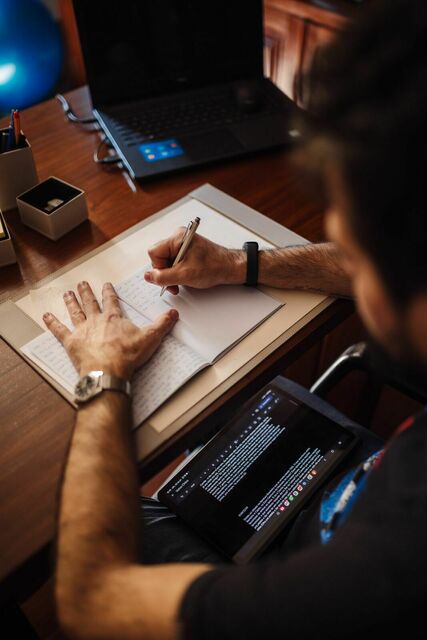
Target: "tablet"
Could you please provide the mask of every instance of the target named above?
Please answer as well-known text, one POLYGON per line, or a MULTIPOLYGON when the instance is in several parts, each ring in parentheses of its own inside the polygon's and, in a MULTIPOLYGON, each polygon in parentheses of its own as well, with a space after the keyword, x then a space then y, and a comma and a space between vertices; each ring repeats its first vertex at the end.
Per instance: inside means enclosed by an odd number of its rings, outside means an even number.
POLYGON ((357 436, 319 411, 303 403, 286 390, 282 378, 278 376, 245 404, 236 416, 197 454, 160 489, 158 496, 160 501, 181 517, 184 521, 224 555, 239 564, 244 564, 261 554, 290 521, 358 441, 357 436))

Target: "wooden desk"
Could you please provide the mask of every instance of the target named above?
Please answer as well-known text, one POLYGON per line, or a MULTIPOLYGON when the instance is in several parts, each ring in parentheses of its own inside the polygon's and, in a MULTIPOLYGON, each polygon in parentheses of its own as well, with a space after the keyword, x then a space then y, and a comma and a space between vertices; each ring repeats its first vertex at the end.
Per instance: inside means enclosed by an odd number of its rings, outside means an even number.
MULTIPOLYGON (((315 242, 323 238, 321 206, 307 193, 303 176, 292 167, 286 151, 276 151, 243 160, 224 163, 163 178, 142 187, 133 185, 121 170, 94 165, 92 155, 100 141, 98 135, 66 121, 57 100, 52 100, 22 112, 23 129, 31 142, 40 180, 53 174, 85 190, 91 219, 55 243, 21 224, 16 210, 8 212, 5 217, 11 231, 19 264, 0 269, 0 299, 4 299, 42 278, 176 200, 206 181, 315 242)), ((34 573, 35 562, 46 558, 46 551, 54 533, 54 520, 60 475, 74 421, 74 410, 4 342, 0 340, 0 382, 1 388, 0 431, 0 583, 8 590, 34 573)), ((346 316, 353 308, 347 303, 337 301, 252 372, 249 377, 199 416, 141 465, 141 478, 147 478, 190 444, 205 435, 251 393, 297 358, 346 316)), ((78 114, 89 113, 88 91, 83 87, 69 94, 70 102, 78 114)))

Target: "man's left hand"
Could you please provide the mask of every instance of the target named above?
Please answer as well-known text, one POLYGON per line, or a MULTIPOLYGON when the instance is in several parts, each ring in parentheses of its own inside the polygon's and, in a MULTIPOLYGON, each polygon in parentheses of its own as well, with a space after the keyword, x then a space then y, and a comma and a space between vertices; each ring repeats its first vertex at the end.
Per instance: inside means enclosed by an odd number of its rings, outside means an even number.
POLYGON ((150 325, 139 328, 123 316, 118 297, 111 282, 104 284, 102 292, 102 312, 89 283, 81 282, 78 287, 81 303, 73 291, 69 291, 64 294, 64 300, 74 327, 72 332, 51 313, 44 314, 43 318, 47 327, 63 345, 81 376, 93 370, 99 370, 111 375, 130 380, 134 371, 150 358, 173 327, 178 317, 178 311, 172 309, 162 314, 150 325))

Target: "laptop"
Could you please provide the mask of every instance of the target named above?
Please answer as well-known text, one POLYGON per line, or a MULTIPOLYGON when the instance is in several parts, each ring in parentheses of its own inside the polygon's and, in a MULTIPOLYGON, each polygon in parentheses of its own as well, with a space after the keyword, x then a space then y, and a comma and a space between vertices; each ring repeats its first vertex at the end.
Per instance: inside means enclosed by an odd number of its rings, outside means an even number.
POLYGON ((223 555, 238 564, 246 564, 263 553, 285 529, 353 448, 359 439, 351 429, 332 419, 308 397, 304 403, 293 394, 287 381, 279 375, 247 402, 234 418, 162 486, 158 493, 158 499, 178 515, 193 529, 223 555))
POLYGON ((191 0, 127 0, 107 2, 103 0, 74 0, 74 8, 93 106, 94 115, 132 177, 139 180, 211 162, 239 156, 291 143, 297 133, 292 128, 293 117, 298 108, 272 82, 263 76, 263 0, 214 0, 203 2, 191 0))

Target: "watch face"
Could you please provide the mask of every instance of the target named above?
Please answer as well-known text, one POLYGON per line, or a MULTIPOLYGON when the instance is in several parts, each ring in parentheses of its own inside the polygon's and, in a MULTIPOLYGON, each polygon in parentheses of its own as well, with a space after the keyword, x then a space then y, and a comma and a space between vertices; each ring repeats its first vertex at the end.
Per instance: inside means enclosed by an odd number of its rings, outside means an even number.
POLYGON ((84 401, 89 399, 95 395, 99 387, 99 379, 102 375, 102 372, 94 371, 83 377, 78 381, 75 387, 75 391, 76 399, 80 401, 84 401))

